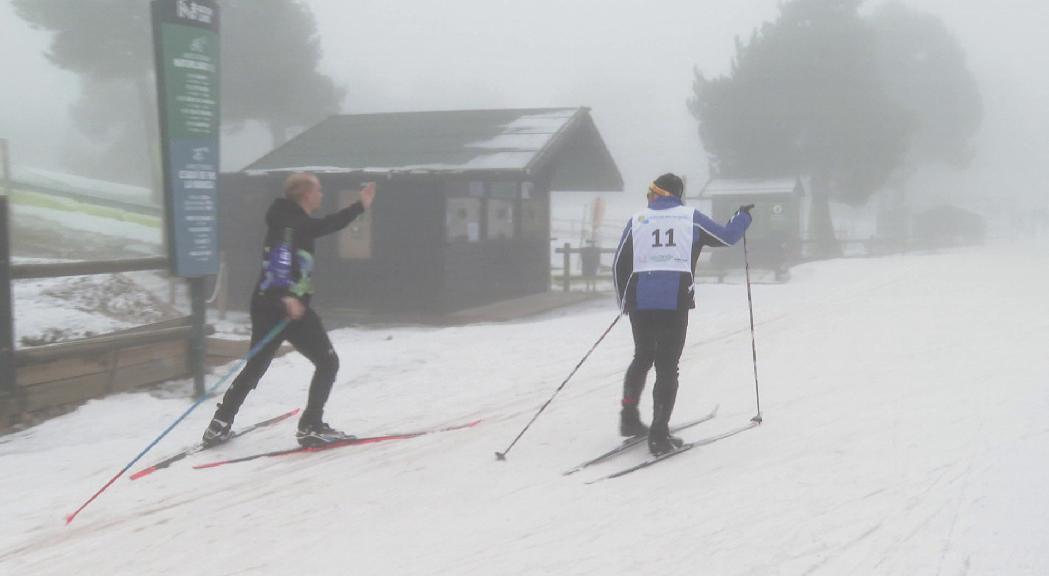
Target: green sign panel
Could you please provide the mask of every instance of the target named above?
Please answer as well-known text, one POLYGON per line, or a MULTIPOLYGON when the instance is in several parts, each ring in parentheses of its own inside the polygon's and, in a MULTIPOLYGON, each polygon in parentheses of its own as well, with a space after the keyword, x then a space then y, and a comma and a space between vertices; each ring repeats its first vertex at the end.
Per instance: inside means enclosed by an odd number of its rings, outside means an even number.
POLYGON ((166 234, 172 273, 186 278, 217 274, 219 265, 218 238, 217 191, 219 168, 220 102, 219 97, 219 13, 215 0, 153 0, 152 7, 164 169, 166 234))
POLYGON ((219 111, 218 106, 218 34, 210 31, 183 25, 163 24, 162 29, 163 53, 165 54, 164 73, 166 104, 165 111, 169 138, 183 139, 190 138, 207 138, 218 134, 219 111))

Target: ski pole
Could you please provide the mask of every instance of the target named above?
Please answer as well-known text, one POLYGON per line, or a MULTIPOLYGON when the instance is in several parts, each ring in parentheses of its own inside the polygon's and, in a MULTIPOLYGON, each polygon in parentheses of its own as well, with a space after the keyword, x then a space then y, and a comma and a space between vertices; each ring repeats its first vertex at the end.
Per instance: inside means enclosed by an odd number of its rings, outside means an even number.
POLYGON ((107 489, 170 432, 201 404, 207 399, 233 374, 239 371, 242 366, 254 356, 286 327, 290 320, 284 319, 270 330, 259 342, 255 344, 239 362, 208 390, 206 394, 196 401, 161 433, 154 439, 136 456, 86 501, 71 514, 65 518, 67 527, 75 518, 82 511, 107 489))
POLYGON ((503 452, 495 452, 496 460, 505 461, 506 456, 518 441, 536 420, 539 416, 551 403, 558 394, 601 342, 618 322, 623 315, 619 312, 613 321, 597 340, 586 354, 582 358, 546 402, 542 406, 503 452))
POLYGON ((743 239, 746 280, 752 347, 752 354, 754 374, 756 399, 757 405, 757 413, 751 420, 758 424, 763 422, 760 405, 760 395, 758 381, 758 374, 755 339, 754 332, 754 321, 749 266, 749 255, 746 236, 744 232, 743 239))

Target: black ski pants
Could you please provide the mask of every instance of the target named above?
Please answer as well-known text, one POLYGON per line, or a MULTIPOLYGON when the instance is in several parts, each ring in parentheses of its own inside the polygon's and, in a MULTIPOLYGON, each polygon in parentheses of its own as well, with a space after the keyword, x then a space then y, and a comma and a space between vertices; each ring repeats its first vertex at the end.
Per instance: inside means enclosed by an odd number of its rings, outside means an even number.
POLYGON ((686 336, 689 309, 679 310, 646 310, 630 312, 630 318, 635 346, 634 358, 624 377, 623 406, 636 406, 644 389, 647 374, 654 364, 656 372, 656 379, 653 389, 653 412, 652 429, 658 432, 667 430, 675 402, 678 388, 678 367, 686 336))
MULTIPOLYGON (((306 308, 303 317, 290 323, 251 359, 226 391, 216 416, 228 422, 232 421, 250 391, 254 389, 268 368, 276 352, 285 340, 291 343, 299 352, 313 363, 315 368, 310 387, 306 409, 301 419, 319 422, 339 368, 339 360, 319 317, 311 308, 306 308)), ((276 309, 266 303, 253 300, 251 310, 252 332, 252 348, 285 317, 283 309, 276 309)))

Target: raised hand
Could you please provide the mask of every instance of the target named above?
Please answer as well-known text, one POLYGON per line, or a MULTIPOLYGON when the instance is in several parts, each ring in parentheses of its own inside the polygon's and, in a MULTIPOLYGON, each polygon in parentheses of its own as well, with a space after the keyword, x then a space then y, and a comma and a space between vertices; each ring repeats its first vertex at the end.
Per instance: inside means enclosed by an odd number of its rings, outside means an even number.
POLYGON ((366 210, 370 208, 375 197, 376 191, 376 186, 375 182, 367 182, 360 192, 361 201, 363 206, 366 210))

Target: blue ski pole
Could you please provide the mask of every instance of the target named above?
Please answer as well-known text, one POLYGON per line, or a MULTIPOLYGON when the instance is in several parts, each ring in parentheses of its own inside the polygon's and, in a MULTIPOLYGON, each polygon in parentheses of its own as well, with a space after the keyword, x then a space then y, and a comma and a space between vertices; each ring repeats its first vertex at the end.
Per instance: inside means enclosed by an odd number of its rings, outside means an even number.
POLYGON ((75 511, 66 517, 66 525, 70 524, 76 517, 85 508, 107 489, 191 413, 208 398, 227 380, 274 338, 287 326, 289 320, 285 319, 275 326, 257 343, 249 351, 237 364, 209 389, 205 395, 195 402, 159 435, 149 443, 146 447, 75 511))

